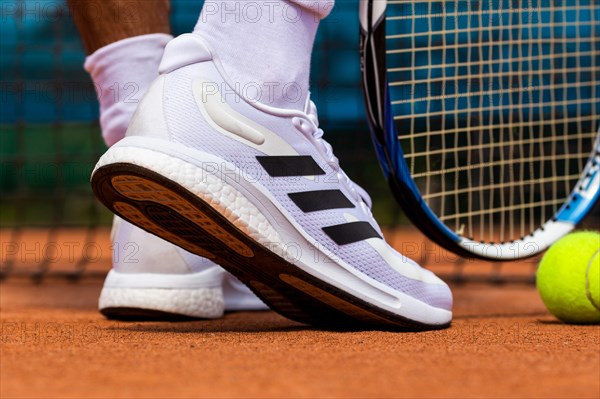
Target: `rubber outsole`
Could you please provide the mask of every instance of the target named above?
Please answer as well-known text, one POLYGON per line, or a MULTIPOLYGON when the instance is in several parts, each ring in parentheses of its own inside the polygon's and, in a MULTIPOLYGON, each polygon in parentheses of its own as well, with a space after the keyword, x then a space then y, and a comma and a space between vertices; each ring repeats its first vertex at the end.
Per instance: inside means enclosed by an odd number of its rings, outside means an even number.
POLYGON ((100 313, 110 320, 127 321, 182 321, 201 320, 204 318, 188 316, 180 314, 150 309, 146 309, 129 307, 107 307, 100 310, 100 313))
POLYGON ((141 228, 193 253, 212 259, 234 275, 245 284, 272 309, 284 316, 296 321, 314 325, 339 328, 345 326, 354 328, 358 325, 390 329, 417 330, 427 330, 445 328, 450 324, 438 325, 422 324, 376 307, 312 276, 255 241, 237 228, 233 223, 199 197, 173 181, 151 170, 130 163, 115 163, 96 168, 91 180, 93 191, 103 204, 116 214, 141 228))

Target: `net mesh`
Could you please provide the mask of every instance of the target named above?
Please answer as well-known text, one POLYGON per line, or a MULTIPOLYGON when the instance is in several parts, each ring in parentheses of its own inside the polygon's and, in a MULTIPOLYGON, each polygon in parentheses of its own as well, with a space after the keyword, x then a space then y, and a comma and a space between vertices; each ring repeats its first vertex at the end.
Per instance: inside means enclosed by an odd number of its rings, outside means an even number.
MULTIPOLYGON (((38 281, 56 277, 77 280, 90 277, 101 278, 111 266, 112 256, 109 234, 112 215, 93 198, 89 185, 89 175, 98 158, 105 150, 97 121, 98 107, 93 85, 82 68, 85 55, 65 2, 52 0, 18 0, 1 3, 0 48, 2 55, 0 66, 0 129, 0 278, 26 277, 38 281)), ((314 54, 312 76, 312 95, 319 108, 321 123, 344 168, 353 179, 366 188, 375 200, 374 216, 385 226, 403 226, 407 221, 391 197, 370 145, 360 87, 360 69, 357 40, 358 24, 358 0, 338 1, 332 15, 321 24, 314 54)), ((450 279, 492 281, 532 281, 534 266, 516 267, 501 264, 477 265, 442 250, 414 231, 394 228, 386 230, 386 236, 398 249, 450 279)), ((171 21, 174 34, 180 34, 193 29, 202 1, 171 0, 171 21)))
POLYGON ((487 0, 483 1, 389 1, 386 34, 388 75, 393 112, 403 152, 418 188, 432 210, 451 229, 473 240, 484 242, 509 242, 527 236, 553 217, 574 188, 592 152, 600 151, 600 141, 595 145, 600 119, 600 7, 595 1, 532 0, 528 1, 487 0))

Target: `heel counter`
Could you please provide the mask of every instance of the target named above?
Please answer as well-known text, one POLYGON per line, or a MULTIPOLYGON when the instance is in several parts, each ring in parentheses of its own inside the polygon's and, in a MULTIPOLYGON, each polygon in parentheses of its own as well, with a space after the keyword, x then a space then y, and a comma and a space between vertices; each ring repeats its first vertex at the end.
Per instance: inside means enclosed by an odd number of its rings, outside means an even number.
POLYGON ((132 118, 126 133, 126 137, 135 136, 142 136, 169 140, 170 136, 164 113, 163 97, 166 75, 161 75, 153 82, 147 92, 142 99, 132 118))

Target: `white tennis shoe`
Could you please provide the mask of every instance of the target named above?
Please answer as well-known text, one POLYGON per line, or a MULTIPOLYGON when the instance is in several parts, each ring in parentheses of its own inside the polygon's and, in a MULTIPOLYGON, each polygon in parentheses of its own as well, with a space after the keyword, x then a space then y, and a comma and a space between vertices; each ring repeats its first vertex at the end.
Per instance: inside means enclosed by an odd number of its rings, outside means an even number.
POLYGON ((210 260, 194 255, 119 218, 115 216, 111 236, 113 247, 113 267, 107 276, 99 300, 99 311, 109 318, 120 319, 170 319, 183 317, 202 318, 217 318, 223 316, 224 311, 259 310, 269 309, 251 291, 234 277, 210 260))
POLYGON ((126 138, 110 148, 100 159, 92 175, 92 186, 99 199, 114 212, 136 225, 189 251, 220 264, 252 289, 271 308, 290 318, 307 323, 333 325, 362 323, 416 329, 443 328, 451 322, 452 295, 447 285, 433 274, 391 248, 384 240, 381 230, 371 214, 369 196, 351 181, 340 168, 329 144, 323 140, 314 104, 308 99, 302 110, 277 109, 248 99, 255 88, 246 88, 229 81, 215 53, 196 35, 183 35, 167 44, 161 66, 161 76, 153 83, 133 118, 126 138))

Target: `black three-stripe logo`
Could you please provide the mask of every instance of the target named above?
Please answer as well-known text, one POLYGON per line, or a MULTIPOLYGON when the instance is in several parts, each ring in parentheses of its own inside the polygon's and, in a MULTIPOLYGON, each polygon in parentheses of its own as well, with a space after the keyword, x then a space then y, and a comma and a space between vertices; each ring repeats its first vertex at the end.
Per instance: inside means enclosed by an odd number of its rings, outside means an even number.
POLYGON ((256 156, 258 161, 268 174, 272 177, 310 176, 320 175, 324 175, 325 171, 319 166, 311 156, 256 156))
POLYGON ((372 227, 370 223, 358 221, 333 226, 323 227, 323 231, 338 245, 345 245, 371 238, 382 238, 376 230, 372 227))
MULTIPOLYGON (((321 168, 311 156, 257 156, 257 160, 269 175, 273 177, 310 176, 324 175, 325 171, 321 168)), ((349 208, 356 207, 340 190, 318 190, 313 191, 288 193, 289 198, 305 213, 334 209, 349 208)), ((337 245, 345 245, 371 238, 381 238, 378 232, 367 222, 358 221, 336 225, 321 228, 337 245)))
POLYGON ((291 193, 288 195, 297 206, 305 213, 331 209, 350 208, 356 207, 340 190, 317 190, 319 191, 314 191, 291 193))

